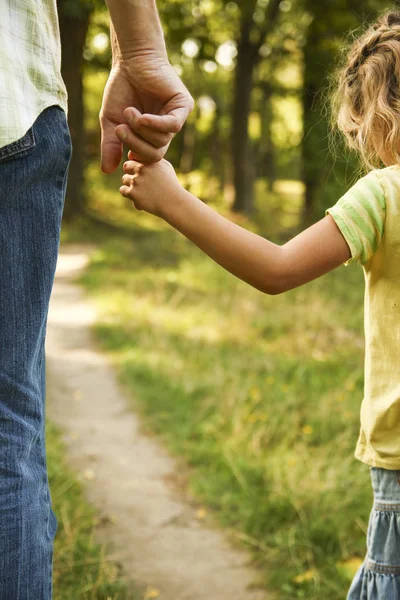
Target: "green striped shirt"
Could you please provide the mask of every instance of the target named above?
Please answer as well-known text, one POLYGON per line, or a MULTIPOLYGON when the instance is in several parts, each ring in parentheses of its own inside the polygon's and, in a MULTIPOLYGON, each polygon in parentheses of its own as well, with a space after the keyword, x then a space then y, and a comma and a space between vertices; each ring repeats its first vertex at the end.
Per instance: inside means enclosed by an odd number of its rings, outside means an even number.
POLYGON ((59 105, 67 112, 67 92, 61 74, 61 48, 56 0, 0 0, 0 148, 22 137, 45 108, 54 104, 59 105))
POLYGON ((361 406, 361 426, 355 457, 371 466, 393 469, 400 469, 400 322, 400 164, 374 171, 362 178, 327 211, 335 221, 351 251, 351 257, 345 264, 357 260, 363 267, 365 279, 364 320, 365 336, 365 355, 364 396, 361 406))
POLYGON ((362 178, 338 201, 334 207, 327 209, 326 214, 331 214, 346 240, 351 252, 351 257, 345 264, 358 260, 363 265, 370 260, 378 248, 383 235, 386 210, 385 195, 379 175, 379 171, 372 171, 362 178))

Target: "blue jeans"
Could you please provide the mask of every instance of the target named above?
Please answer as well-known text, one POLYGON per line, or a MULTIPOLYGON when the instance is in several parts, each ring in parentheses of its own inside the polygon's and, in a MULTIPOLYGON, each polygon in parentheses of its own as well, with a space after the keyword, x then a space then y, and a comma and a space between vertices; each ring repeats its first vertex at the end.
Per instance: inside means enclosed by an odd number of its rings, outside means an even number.
POLYGON ((0 416, 0 600, 50 600, 52 596, 52 576, 53 542, 57 527, 57 520, 52 510, 47 473, 45 446, 45 338, 49 300, 53 284, 58 252, 60 228, 65 196, 67 174, 72 151, 72 145, 65 112, 55 104, 43 110, 27 133, 20 139, 0 149, 0 416))
POLYGON ((367 537, 367 554, 353 581, 346 600, 400 600, 400 470, 388 470, 371 466, 370 472, 374 495, 374 504, 370 516, 367 537))

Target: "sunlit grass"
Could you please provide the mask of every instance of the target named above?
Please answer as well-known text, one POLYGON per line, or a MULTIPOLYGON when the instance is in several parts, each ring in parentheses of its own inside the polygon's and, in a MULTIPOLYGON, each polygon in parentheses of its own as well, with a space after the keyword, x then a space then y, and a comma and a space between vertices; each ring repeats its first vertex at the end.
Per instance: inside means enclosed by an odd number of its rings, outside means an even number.
MULTIPOLYGON (((255 560, 264 570, 266 586, 276 591, 280 600, 298 598, 344 600, 352 576, 363 555, 371 497, 368 468, 354 459, 353 454, 359 430, 359 410, 363 389, 363 275, 358 266, 342 267, 321 279, 279 297, 264 296, 223 271, 177 233, 153 218, 130 209, 108 179, 106 188, 93 175, 90 210, 124 227, 121 233, 93 231, 92 235, 101 244, 83 281, 100 306, 101 318, 95 331, 117 366, 122 379, 132 390, 134 403, 171 450, 191 465, 190 486, 199 498, 216 511, 222 523, 254 552, 255 560)), ((262 207, 266 218, 262 225, 251 223, 253 230, 271 230, 278 237, 284 215, 291 214, 293 228, 298 225, 301 188, 294 182, 276 184, 271 208, 260 186, 257 206, 262 207), (267 224, 270 213, 274 215, 274 226, 267 224)), ((238 218, 246 226, 249 220, 238 218)))

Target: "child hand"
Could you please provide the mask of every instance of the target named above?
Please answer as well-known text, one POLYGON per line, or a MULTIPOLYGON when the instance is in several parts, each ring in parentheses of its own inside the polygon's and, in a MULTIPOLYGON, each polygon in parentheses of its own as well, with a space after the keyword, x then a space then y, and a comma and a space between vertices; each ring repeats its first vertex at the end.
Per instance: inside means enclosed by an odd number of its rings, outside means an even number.
POLYGON ((123 185, 119 190, 121 195, 132 200, 135 208, 162 217, 164 209, 169 205, 174 202, 182 189, 171 164, 164 159, 156 163, 145 165, 132 160, 127 161, 122 165, 125 172, 122 178, 123 185))

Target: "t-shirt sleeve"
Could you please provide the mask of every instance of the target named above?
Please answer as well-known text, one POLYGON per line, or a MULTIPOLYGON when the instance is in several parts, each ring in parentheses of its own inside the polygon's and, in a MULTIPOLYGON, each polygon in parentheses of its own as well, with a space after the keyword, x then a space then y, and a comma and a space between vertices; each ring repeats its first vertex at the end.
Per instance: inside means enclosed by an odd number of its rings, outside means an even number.
POLYGON ((343 264, 347 265, 357 259, 362 265, 370 260, 379 247, 383 233, 386 213, 385 193, 376 170, 358 180, 337 202, 333 207, 327 209, 325 213, 331 215, 346 241, 351 251, 351 258, 343 264))

